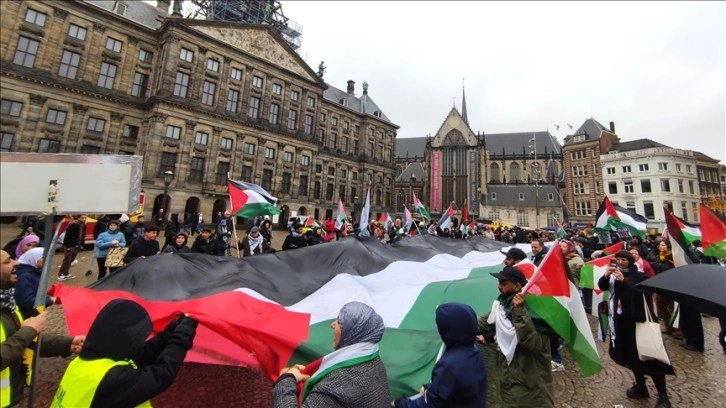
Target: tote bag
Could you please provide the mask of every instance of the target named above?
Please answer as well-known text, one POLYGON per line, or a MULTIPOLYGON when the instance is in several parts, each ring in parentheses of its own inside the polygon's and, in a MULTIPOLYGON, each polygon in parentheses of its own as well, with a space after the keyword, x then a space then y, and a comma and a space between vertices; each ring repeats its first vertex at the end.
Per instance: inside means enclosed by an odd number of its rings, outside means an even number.
POLYGON ((104 267, 119 267, 124 265, 123 260, 128 250, 127 246, 122 248, 111 248, 108 252, 105 263, 104 267))
POLYGON ((669 365, 670 363, 663 341, 659 323, 653 319, 647 304, 645 295, 643 299, 646 317, 646 322, 636 322, 636 344, 640 361, 653 360, 657 360, 669 365))

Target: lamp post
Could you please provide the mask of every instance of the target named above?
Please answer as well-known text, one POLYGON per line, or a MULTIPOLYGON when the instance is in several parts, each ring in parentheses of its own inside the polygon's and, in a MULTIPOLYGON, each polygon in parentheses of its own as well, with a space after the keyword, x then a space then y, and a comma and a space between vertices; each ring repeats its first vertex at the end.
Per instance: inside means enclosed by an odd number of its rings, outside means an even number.
POLYGON ((533 138, 529 140, 530 155, 534 155, 534 162, 531 167, 533 178, 535 182, 535 201, 536 219, 536 223, 535 228, 539 228, 539 184, 541 172, 539 163, 537 159, 536 133, 533 133, 533 138))
POLYGON ((169 200, 167 198, 168 188, 171 183, 172 182, 174 177, 174 173, 170 170, 168 170, 163 173, 164 175, 164 187, 163 196, 162 207, 164 210, 165 216, 168 211, 168 208, 167 208, 169 200))

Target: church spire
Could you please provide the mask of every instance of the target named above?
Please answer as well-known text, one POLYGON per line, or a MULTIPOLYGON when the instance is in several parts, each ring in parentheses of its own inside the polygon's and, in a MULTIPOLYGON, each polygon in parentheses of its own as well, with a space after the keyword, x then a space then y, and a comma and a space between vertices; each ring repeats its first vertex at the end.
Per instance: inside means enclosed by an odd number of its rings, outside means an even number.
POLYGON ((462 109, 461 114, 463 119, 468 126, 469 124, 467 114, 466 103, 465 96, 465 92, 464 83, 462 86, 462 109))

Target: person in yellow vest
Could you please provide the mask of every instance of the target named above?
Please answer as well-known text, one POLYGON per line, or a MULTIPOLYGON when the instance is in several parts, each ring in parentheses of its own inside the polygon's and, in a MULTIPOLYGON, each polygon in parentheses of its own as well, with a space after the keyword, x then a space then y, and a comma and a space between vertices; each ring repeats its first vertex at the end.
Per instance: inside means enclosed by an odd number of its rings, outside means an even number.
POLYGON ((164 330, 147 341, 152 329, 152 321, 145 309, 136 302, 123 299, 115 299, 102 308, 90 328, 80 355, 70 363, 61 381, 51 406, 55 408, 68 407, 150 407, 151 398, 163 392, 172 384, 196 335, 197 321, 183 314, 168 324, 164 330))
MULTIPOLYGON (((0 408, 10 407, 17 404, 23 398, 23 390, 28 381, 27 371, 23 360, 23 356, 27 348, 31 347, 39 333, 43 332, 46 327, 46 311, 25 320, 15 303, 13 286, 17 280, 16 269, 17 261, 13 260, 7 252, 0 250, 0 402, 0 408)), ((77 354, 82 348, 85 336, 69 337, 71 336, 43 334, 43 338, 40 357, 67 356, 73 352, 77 354)))

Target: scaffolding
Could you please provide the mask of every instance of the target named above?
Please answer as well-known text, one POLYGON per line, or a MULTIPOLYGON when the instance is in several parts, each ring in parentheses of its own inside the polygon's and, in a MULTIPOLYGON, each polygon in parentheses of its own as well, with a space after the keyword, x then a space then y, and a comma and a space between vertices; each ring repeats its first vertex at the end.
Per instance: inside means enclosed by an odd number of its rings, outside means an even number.
POLYGON ((186 18, 200 18, 210 20, 232 22, 239 22, 271 25, 296 52, 300 52, 303 26, 291 20, 283 14, 281 2, 277 0, 190 0, 194 7, 186 18))

